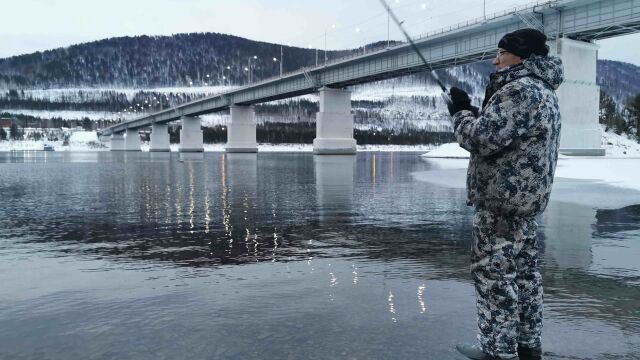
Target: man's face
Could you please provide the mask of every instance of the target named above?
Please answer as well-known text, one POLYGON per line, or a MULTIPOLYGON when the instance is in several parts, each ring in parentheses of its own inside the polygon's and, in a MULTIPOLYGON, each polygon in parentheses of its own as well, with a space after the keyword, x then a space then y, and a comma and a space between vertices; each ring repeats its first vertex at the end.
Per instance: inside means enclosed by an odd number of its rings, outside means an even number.
POLYGON ((492 64, 496 65, 498 70, 503 69, 510 66, 522 63, 523 59, 501 48, 499 48, 495 58, 493 59, 492 64))

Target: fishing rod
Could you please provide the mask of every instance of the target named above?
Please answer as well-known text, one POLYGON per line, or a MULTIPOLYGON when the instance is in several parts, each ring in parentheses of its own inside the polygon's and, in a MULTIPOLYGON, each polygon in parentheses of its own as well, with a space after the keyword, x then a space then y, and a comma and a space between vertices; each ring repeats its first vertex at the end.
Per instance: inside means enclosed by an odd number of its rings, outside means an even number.
POLYGON ((388 13, 388 14, 393 20, 399 28, 415 52, 421 60, 429 69, 433 78, 434 78, 442 91, 441 95, 446 104, 451 104, 452 102, 448 90, 440 80, 437 75, 434 71, 431 65, 424 57, 407 32, 406 32, 398 18, 395 15, 385 0, 380 0, 381 3, 388 13))

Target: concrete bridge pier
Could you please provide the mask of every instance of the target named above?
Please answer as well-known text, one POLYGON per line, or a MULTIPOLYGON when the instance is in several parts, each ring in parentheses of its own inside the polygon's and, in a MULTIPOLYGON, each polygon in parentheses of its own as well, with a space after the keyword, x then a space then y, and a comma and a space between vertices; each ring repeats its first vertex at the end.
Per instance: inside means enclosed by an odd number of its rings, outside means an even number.
POLYGON ((230 107, 231 121, 228 127, 227 136, 227 143, 224 150, 229 153, 253 153, 257 152, 256 135, 256 125, 255 112, 253 106, 245 106, 233 105, 230 107))
POLYGON ((316 137, 313 142, 314 154, 338 154, 343 155, 356 153, 356 142, 353 138, 353 127, 354 121, 351 109, 350 91, 346 90, 323 87, 319 91, 320 94, 319 111, 316 116, 316 137))
POLYGON ((596 70, 598 45, 585 42, 562 38, 550 43, 550 53, 561 58, 563 62, 565 79, 557 92, 560 106, 562 127, 561 134, 560 152, 567 155, 600 156, 605 155, 605 151, 601 146, 602 132, 599 122, 599 87, 596 82, 596 70))
POLYGON ((138 130, 139 129, 127 129, 126 131, 126 135, 124 139, 124 149, 122 150, 131 151, 141 151, 141 147, 140 149, 141 143, 140 136, 138 130))
POLYGON ((110 138, 110 150, 113 151, 121 151, 125 150, 125 144, 124 133, 113 133, 110 138))
POLYGON ((180 139, 179 152, 203 152, 203 134, 199 117, 194 117, 185 116, 181 117, 182 127, 180 134, 180 139))
POLYGON ((170 152, 170 146, 168 128, 168 124, 152 123, 152 131, 150 137, 150 143, 149 152, 170 152))

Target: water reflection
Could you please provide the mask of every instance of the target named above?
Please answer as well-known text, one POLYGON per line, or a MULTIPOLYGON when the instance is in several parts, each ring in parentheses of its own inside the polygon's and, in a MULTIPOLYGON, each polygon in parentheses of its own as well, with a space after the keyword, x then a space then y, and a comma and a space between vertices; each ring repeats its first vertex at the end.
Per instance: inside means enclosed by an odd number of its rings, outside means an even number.
POLYGON ((351 155, 336 155, 332 156, 314 156, 313 159, 315 174, 316 196, 320 220, 325 221, 342 218, 351 211, 353 202, 354 174, 356 161, 356 157, 351 155))
POLYGON ((204 155, 202 152, 198 153, 180 152, 179 155, 179 161, 184 162, 200 162, 204 160, 204 155))
POLYGON ((591 225, 595 219, 595 210, 590 208, 570 203, 558 202, 551 202, 549 205, 542 218, 541 235, 544 236, 545 258, 546 262, 552 266, 561 269, 574 269, 587 270, 591 264, 592 260, 592 255, 591 250, 592 246, 591 225))

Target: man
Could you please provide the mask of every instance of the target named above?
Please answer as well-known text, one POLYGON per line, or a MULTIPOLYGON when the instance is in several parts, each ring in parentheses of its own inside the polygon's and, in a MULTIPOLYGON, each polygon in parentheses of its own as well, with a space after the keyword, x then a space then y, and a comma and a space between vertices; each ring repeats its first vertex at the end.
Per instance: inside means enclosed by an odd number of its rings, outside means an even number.
POLYGON ((471 272, 476 291, 479 334, 477 345, 458 345, 456 349, 469 358, 481 360, 541 358, 542 284, 538 266, 538 249, 536 241, 536 216, 543 212, 549 200, 558 153, 560 130, 560 113, 555 91, 563 80, 563 67, 560 59, 547 56, 546 35, 534 29, 521 29, 505 35, 499 42, 497 55, 493 62, 498 69, 490 78, 481 110, 471 105, 470 97, 462 90, 453 87, 450 91, 452 102, 449 106, 456 138, 461 146, 470 152, 467 185, 469 202, 475 206, 471 272))

